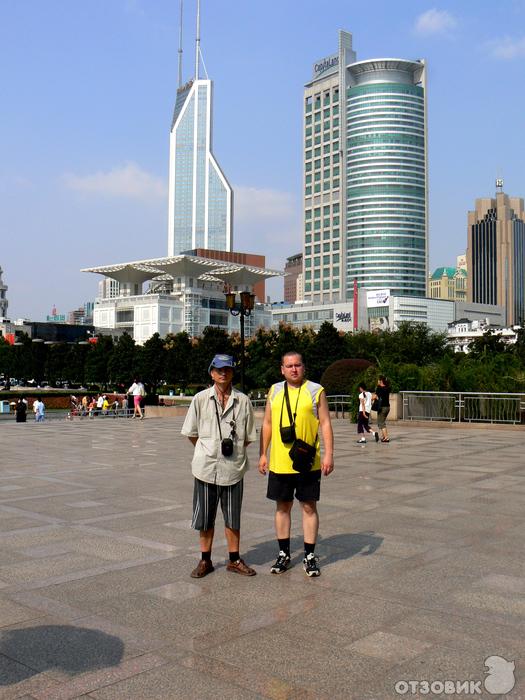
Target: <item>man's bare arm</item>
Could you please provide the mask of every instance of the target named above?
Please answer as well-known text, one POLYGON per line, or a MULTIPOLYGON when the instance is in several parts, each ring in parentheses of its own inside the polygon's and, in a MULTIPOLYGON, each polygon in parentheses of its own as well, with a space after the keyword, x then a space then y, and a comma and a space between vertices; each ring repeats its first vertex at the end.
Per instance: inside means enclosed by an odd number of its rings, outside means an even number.
POLYGON ((261 474, 266 474, 268 470, 267 452, 271 439, 272 430, 271 407, 270 399, 268 399, 266 404, 260 438, 260 454, 259 465, 258 467, 261 474))
POLYGON ((330 474, 334 469, 333 448, 333 433, 327 399, 324 391, 320 394, 318 406, 318 412, 321 432, 323 439, 323 444, 324 448, 321 463, 321 467, 322 473, 326 476, 330 474))

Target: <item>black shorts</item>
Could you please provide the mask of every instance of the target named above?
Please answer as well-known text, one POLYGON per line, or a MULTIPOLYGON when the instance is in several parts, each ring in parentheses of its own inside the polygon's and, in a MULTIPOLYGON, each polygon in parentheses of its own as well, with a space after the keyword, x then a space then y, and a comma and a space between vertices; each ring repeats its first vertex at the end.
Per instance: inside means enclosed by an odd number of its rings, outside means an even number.
POLYGON ((321 470, 316 470, 302 474, 278 474, 269 470, 267 490, 267 498, 271 500, 278 501, 293 502, 295 492, 295 496, 300 502, 319 501, 320 497, 320 492, 321 470))

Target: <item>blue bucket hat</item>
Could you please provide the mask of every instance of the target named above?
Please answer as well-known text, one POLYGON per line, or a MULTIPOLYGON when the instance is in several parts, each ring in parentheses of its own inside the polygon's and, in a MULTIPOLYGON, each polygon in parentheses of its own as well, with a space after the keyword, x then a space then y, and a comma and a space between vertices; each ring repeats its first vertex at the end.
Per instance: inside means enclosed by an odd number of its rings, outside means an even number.
POLYGON ((229 367, 233 369, 235 368, 235 362, 233 356, 228 355, 224 354, 216 354, 213 359, 208 369, 209 374, 213 368, 220 369, 220 368, 229 367))

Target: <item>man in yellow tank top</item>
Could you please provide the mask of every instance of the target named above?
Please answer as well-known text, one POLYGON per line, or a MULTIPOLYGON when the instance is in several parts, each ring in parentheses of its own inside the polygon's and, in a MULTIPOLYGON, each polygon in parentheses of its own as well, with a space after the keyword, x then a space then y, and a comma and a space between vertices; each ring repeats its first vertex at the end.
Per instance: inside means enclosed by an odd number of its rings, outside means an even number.
POLYGON ((321 385, 305 380, 305 368, 301 354, 291 350, 283 356, 281 366, 284 381, 273 385, 269 392, 261 434, 259 470, 262 475, 268 473, 267 498, 276 501, 275 525, 279 548, 278 557, 270 572, 276 574, 285 572, 290 566, 290 546, 291 512, 295 496, 301 504, 305 553, 303 563, 306 574, 311 577, 320 575, 315 549, 319 523, 317 505, 320 495, 320 485, 321 475, 328 476, 333 470, 333 434, 326 395, 321 385), (315 447, 315 456, 309 471, 296 471, 289 453, 293 443, 297 439, 315 447), (318 433, 320 427, 323 439, 324 451, 321 459, 318 433), (267 452, 271 442, 270 459, 268 463, 267 452))

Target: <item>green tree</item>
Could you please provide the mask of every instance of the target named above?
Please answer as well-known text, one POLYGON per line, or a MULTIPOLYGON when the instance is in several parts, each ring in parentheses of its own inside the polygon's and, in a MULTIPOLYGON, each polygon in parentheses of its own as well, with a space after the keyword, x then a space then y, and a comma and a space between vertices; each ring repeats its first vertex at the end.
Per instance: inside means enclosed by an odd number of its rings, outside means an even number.
POLYGON ((346 346, 344 336, 334 326, 330 321, 324 321, 318 332, 313 336, 312 341, 306 351, 305 363, 308 369, 308 376, 312 381, 319 382, 325 369, 334 362, 346 358, 346 346))
POLYGON ((109 380, 109 371, 108 367, 111 359, 114 347, 113 340, 111 336, 98 335, 96 343, 92 344, 86 358, 85 373, 86 382, 101 385, 106 391, 109 380))
POLYGON ((183 331, 176 334, 170 334, 166 337, 165 344, 166 355, 165 368, 165 374, 166 380, 169 384, 178 385, 184 387, 188 384, 190 376, 190 359, 192 351, 192 342, 187 332, 183 331))
POLYGON ((472 341, 469 345, 469 354, 471 358, 480 359, 484 359, 484 360, 497 354, 505 353, 507 350, 507 346, 501 335, 497 334, 491 329, 485 331, 482 336, 472 341))
POLYGON ((124 333, 118 340, 114 346, 107 364, 107 371, 109 376, 109 380, 113 385, 126 388, 131 384, 135 370, 136 351, 137 352, 135 341, 128 333, 124 333))
POLYGON ((64 376, 70 383, 75 383, 83 385, 85 381, 85 368, 86 358, 89 351, 89 344, 76 344, 69 346, 69 350, 65 359, 64 376))
POLYGON ((231 336, 224 329, 212 326, 207 326, 204 330, 202 335, 194 346, 191 354, 190 363, 190 376, 192 382, 202 384, 208 384, 210 381, 208 370, 209 365, 215 354, 233 354, 233 345, 231 336))
POLYGON ((58 343, 49 346, 45 362, 45 377, 51 386, 55 385, 57 381, 65 379, 65 369, 67 362, 67 357, 69 350, 68 346, 63 343, 58 343))
POLYGON ((31 340, 31 356, 32 374, 38 385, 41 385, 46 377, 46 363, 48 352, 48 348, 51 346, 46 345, 42 340, 36 339, 31 340))
POLYGON ((13 363, 14 347, 2 337, 0 335, 0 374, 2 374, 7 378, 12 377, 12 367, 13 363))
POLYGON ((166 352, 164 342, 160 337, 159 333, 156 333, 145 342, 143 346, 137 348, 137 353, 135 366, 137 374, 147 386, 151 393, 156 393, 157 388, 165 374, 166 358, 166 352))
POLYGON ((26 333, 22 333, 17 340, 17 344, 13 346, 11 372, 12 370, 12 376, 17 379, 29 379, 34 378, 33 373, 32 348, 32 341, 26 333))
POLYGON ((383 336, 384 346, 381 357, 381 363, 386 361, 391 363, 423 365, 441 359, 445 354, 453 352, 448 348, 446 333, 434 333, 425 323, 401 322, 397 331, 385 331, 383 336))

